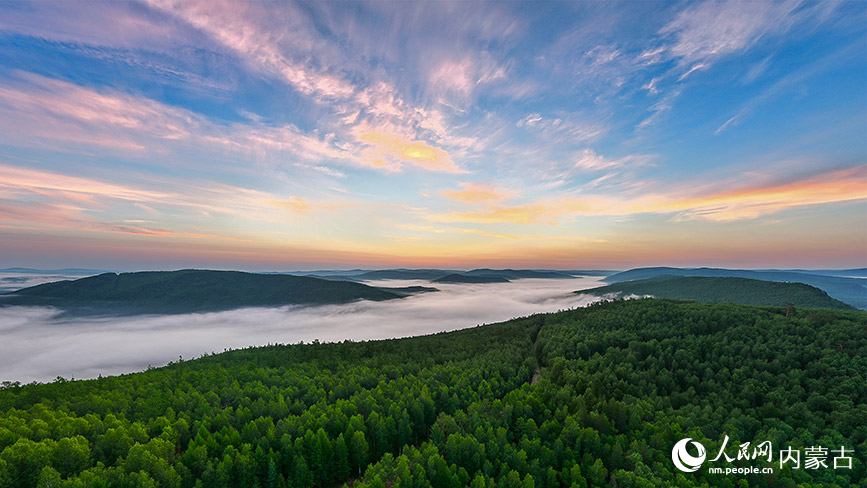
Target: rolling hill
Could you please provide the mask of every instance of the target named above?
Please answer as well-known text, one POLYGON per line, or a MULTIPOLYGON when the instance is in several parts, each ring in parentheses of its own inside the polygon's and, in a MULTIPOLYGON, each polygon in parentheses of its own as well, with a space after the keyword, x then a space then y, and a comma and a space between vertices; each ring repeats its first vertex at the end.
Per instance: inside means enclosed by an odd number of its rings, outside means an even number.
MULTIPOLYGON (((784 271, 764 270, 739 270, 712 268, 686 268, 655 267, 651 268, 637 268, 608 276, 603 281, 610 283, 617 283, 652 278, 665 275, 676 276, 729 277, 747 278, 766 281, 802 283, 824 290, 831 297, 863 310, 867 310, 867 280, 860 278, 822 275, 817 272, 784 271)), ((856 277, 861 270, 844 270, 843 273, 850 273, 856 277)))
POLYGON ((0 305, 40 305, 61 308, 72 314, 131 314, 146 313, 159 314, 218 311, 245 307, 266 306, 338 304, 362 299, 378 301, 399 298, 406 294, 367 286, 362 284, 280 274, 257 274, 233 271, 181 270, 126 273, 107 273, 86 278, 42 284, 0 296, 0 305))
POLYGON ((532 278, 533 279, 570 279, 575 277, 570 274, 558 271, 548 270, 524 270, 504 269, 500 270, 483 268, 468 271, 460 274, 467 276, 497 276, 512 280, 532 278))
POLYGON ((497 275, 471 275, 454 273, 432 280, 432 283, 461 283, 472 284, 495 283, 507 283, 511 281, 508 278, 497 275))
POLYGON ((745 305, 780 306, 784 307, 790 304, 799 307, 851 310, 855 308, 831 297, 823 290, 801 283, 788 283, 764 281, 744 278, 659 276, 654 278, 624 282, 587 290, 576 291, 575 294, 587 294, 599 296, 627 297, 631 295, 690 300, 715 303, 733 303, 745 305))
MULTIPOLYGON (((325 279, 351 281, 388 280, 426 280, 435 282, 439 279, 450 275, 496 277, 501 277, 510 281, 529 278, 536 279, 571 279, 577 276, 605 276, 610 275, 612 271, 588 270, 572 270, 568 271, 548 270, 534 270, 494 269, 482 268, 466 271, 435 269, 394 269, 363 271, 359 270, 343 271, 320 271, 291 273, 302 276, 312 276, 325 279)), ((467 283, 477 283, 477 281, 461 281, 467 283)))

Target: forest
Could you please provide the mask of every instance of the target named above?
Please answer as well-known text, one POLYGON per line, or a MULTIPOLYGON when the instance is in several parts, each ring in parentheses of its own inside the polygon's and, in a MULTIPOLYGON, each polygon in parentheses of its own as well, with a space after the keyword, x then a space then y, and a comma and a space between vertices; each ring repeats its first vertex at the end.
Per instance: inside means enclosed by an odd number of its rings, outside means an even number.
POLYGON ((150 271, 126 273, 105 273, 78 279, 46 283, 0 295, 0 306, 9 305, 49 306, 63 310, 68 315, 171 314, 228 310, 243 307, 337 304, 363 299, 375 301, 398 299, 418 290, 381 289, 359 283, 328 280, 306 276, 189 269, 174 271, 150 271))
POLYGON ((649 268, 638 268, 607 275, 602 281, 613 284, 665 276, 723 277, 734 278, 745 278, 764 281, 792 283, 803 283, 823 290, 831 297, 861 310, 867 310, 867 284, 863 278, 867 277, 867 268, 840 270, 750 270, 740 269, 651 267, 649 268))
POLYGON ((698 303, 663 299, 600 302, 588 307, 421 337, 377 341, 280 345, 234 350, 121 376, 25 385, 5 381, 0 392, 0 487, 378 487, 535 487, 798 487, 867 486, 867 438, 867 313, 859 311, 698 303), (680 472, 671 461, 672 446, 687 436, 703 445, 710 459, 722 450, 734 459, 741 443, 772 442, 772 463, 762 459, 708 462, 695 472, 680 472), (827 450, 818 469, 779 464, 776 454, 785 447, 803 452, 819 446, 827 450), (772 473, 729 476, 710 472, 713 465, 773 467, 772 473), (851 450, 852 467, 835 467, 832 449, 851 450))
POLYGON ((830 297, 825 291, 806 284, 768 281, 735 277, 690 277, 665 275, 653 278, 622 282, 587 290, 576 291, 575 294, 589 294, 599 296, 614 295, 618 298, 632 295, 689 300, 718 303, 726 302, 747 305, 785 306, 789 305, 804 307, 853 310, 852 306, 830 297))

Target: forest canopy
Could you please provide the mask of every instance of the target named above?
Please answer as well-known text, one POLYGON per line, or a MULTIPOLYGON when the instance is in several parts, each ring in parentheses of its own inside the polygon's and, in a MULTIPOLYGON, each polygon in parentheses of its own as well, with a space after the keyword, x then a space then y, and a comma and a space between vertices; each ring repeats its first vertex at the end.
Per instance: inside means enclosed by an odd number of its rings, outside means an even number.
POLYGON ((576 291, 577 294, 587 294, 605 297, 610 296, 617 298, 633 296, 647 296, 717 303, 734 303, 747 305, 790 306, 852 310, 854 307, 832 298, 823 290, 803 283, 786 283, 734 277, 696 277, 662 276, 654 278, 623 282, 586 290, 576 291))
POLYGON ((363 299, 377 301, 401 298, 405 293, 375 288, 359 283, 328 280, 304 276, 190 269, 175 271, 152 271, 128 273, 107 273, 75 280, 67 280, 42 284, 0 296, 0 305, 39 305, 56 307, 73 314, 163 314, 218 311, 246 307, 335 304, 363 299))
POLYGON ((867 486, 864 458, 867 440, 867 313, 856 311, 691 303, 660 299, 601 302, 590 307, 422 337, 379 341, 281 345, 235 350, 118 377, 24 385, 6 383, 0 393, 0 487, 335 487, 536 487, 867 486), (709 458, 719 452, 726 436, 731 439, 725 452, 734 457, 738 443, 772 441, 774 453, 785 446, 802 451, 824 445, 828 468, 810 469, 752 459, 716 465, 773 467, 773 473, 729 476, 710 472, 707 464, 695 472, 682 472, 673 466, 670 453, 676 442, 688 437, 706 446, 709 458), (834 469, 831 449, 852 449, 853 467, 834 469))

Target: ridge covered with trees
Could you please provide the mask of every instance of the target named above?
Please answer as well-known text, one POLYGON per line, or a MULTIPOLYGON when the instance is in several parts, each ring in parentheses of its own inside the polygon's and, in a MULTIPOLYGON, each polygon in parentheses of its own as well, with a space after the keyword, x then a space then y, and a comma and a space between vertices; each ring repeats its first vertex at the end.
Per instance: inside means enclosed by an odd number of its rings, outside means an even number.
POLYGON ((422 337, 382 341, 284 345, 237 350, 118 377, 28 385, 6 384, 0 392, 0 487, 333 487, 547 487, 867 486, 864 456, 867 446, 867 313, 855 311, 707 304, 658 299, 601 302, 590 307, 422 337), (671 462, 672 445, 686 436, 704 444, 710 457, 721 449, 724 436, 731 437, 726 453, 735 455, 739 443, 772 441, 775 463, 734 461, 729 466, 773 466, 774 473, 727 476, 703 468, 691 473, 678 471, 671 462), (852 449, 852 469, 777 467, 776 451, 787 446, 803 450, 812 446, 852 449))
POLYGON ((358 283, 335 281, 309 277, 280 274, 263 274, 232 271, 192 270, 152 271, 116 274, 107 273, 75 280, 66 280, 38 285, 0 296, 0 305, 41 305, 58 307, 77 314, 97 313, 116 314, 207 312, 247 307, 267 306, 339 304, 362 299, 379 301, 400 298, 406 295, 398 290, 385 290, 358 283))
POLYGON ((867 310, 867 281, 864 268, 844 270, 749 270, 710 268, 689 268, 652 267, 648 268, 637 268, 607 276, 603 281, 610 283, 617 283, 666 276, 732 277, 779 282, 802 283, 822 289, 831 297, 862 310, 867 310))
POLYGON ((832 298, 824 290, 801 283, 786 283, 734 277, 695 277, 662 276, 653 278, 623 282, 591 289, 576 291, 575 294, 588 294, 602 297, 623 298, 631 295, 678 299, 717 303, 733 303, 746 305, 787 306, 853 310, 852 306, 832 298))

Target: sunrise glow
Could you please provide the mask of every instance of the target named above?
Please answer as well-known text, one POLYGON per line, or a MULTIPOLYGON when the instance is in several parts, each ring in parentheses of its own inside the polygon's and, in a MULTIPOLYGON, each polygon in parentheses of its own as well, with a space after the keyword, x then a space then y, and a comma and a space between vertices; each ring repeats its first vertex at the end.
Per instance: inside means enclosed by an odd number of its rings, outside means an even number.
POLYGON ((846 268, 867 266, 867 12, 861 2, 738 2, 733 0, 678 3, 369 2, 151 2, 5 4, 0 15, 0 266, 81 267, 116 269, 207 267, 264 270, 366 267, 497 267, 621 269, 656 265, 751 267, 846 268))

